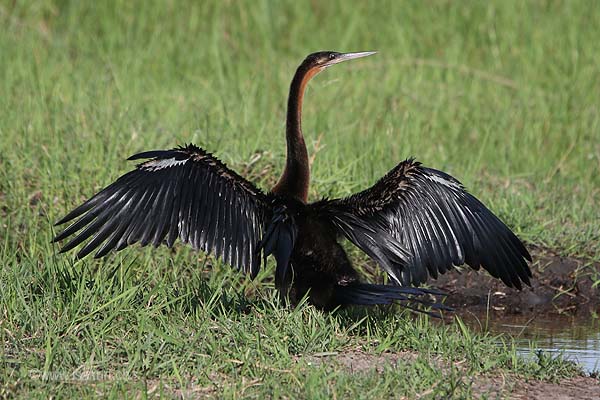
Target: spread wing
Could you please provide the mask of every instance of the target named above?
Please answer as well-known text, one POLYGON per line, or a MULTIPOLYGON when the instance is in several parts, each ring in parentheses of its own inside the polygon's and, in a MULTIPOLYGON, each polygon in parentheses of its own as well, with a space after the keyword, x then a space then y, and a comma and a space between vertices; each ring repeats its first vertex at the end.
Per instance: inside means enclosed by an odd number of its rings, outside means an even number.
POLYGON ((521 283, 530 284, 531 272, 526 261, 532 258, 522 243, 508 227, 478 200, 467 192, 459 181, 443 172, 426 168, 411 159, 401 163, 370 188, 344 199, 326 200, 312 205, 323 217, 329 219, 347 238, 377 261, 397 283, 405 285, 424 283, 429 276, 434 278, 455 266, 466 264, 475 269, 483 268, 510 287, 521 288, 521 283), (402 247, 407 254, 403 255, 396 247, 402 247), (385 256, 386 252, 393 256, 385 256))
POLYGON ((134 243, 172 246, 177 238, 193 247, 215 255, 231 266, 254 275, 259 271, 260 257, 257 251, 265 221, 270 211, 264 194, 252 184, 228 168, 211 154, 196 146, 190 145, 170 150, 149 151, 131 156, 129 160, 150 159, 138 165, 136 169, 124 175, 65 216, 55 225, 60 225, 74 219, 79 218, 52 240, 56 242, 70 237, 70 241, 62 247, 61 252, 70 250, 89 239, 76 256, 81 258, 96 250, 95 258, 102 257, 112 250, 120 250, 134 243))

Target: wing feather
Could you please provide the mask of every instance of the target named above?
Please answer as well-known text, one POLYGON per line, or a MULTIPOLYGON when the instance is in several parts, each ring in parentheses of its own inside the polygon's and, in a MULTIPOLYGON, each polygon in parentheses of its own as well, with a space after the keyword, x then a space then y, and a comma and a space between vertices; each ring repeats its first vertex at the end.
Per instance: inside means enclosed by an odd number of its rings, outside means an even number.
POLYGON ((527 264, 531 257, 523 244, 506 225, 478 200, 467 192, 461 183, 446 173, 425 167, 412 160, 405 160, 369 189, 344 199, 324 200, 311 205, 322 217, 328 220, 346 237, 378 262, 398 283, 420 285, 430 276, 435 278, 456 266, 467 264, 475 269, 484 268, 493 276, 499 278, 508 286, 521 288, 522 283, 530 284, 531 272, 527 264), (384 247, 391 245, 389 240, 370 240, 372 232, 390 237, 397 247, 403 248, 407 255, 393 260, 385 254, 384 247))
POLYGON ((52 241, 70 240, 61 248, 61 252, 68 251, 85 242, 77 256, 81 258, 96 250, 95 257, 101 257, 113 250, 120 250, 134 243, 172 246, 177 238, 197 249, 201 249, 212 254, 238 269, 256 274, 259 265, 255 256, 265 223, 271 213, 269 200, 261 191, 201 148, 190 145, 170 150, 160 150, 141 153, 131 156, 131 160, 151 158, 120 178, 59 220, 58 225, 77 219, 56 236, 52 241))

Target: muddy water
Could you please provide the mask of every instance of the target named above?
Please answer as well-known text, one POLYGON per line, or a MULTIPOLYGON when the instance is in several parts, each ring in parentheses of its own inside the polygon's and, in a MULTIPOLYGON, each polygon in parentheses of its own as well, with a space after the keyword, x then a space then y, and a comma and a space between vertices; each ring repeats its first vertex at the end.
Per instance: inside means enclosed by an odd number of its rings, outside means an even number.
MULTIPOLYGON (((525 357, 533 357, 538 349, 554 355, 562 353, 564 357, 580 364, 587 373, 600 371, 600 321, 591 317, 586 319, 578 319, 569 317, 551 316, 528 317, 520 316, 489 316, 487 326, 487 330, 493 334, 505 334, 513 337, 519 353, 525 357)), ((463 316, 463 320, 475 330, 486 330, 486 315, 480 316, 463 316)))

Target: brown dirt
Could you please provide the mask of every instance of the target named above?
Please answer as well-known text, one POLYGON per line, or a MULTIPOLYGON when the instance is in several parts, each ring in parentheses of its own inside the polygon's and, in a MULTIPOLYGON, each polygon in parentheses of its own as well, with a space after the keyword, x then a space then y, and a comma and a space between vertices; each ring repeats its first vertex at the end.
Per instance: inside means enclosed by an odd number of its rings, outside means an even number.
POLYGON ((489 398, 506 398, 524 400, 544 400, 548 399, 561 400, 596 400, 600 399, 600 382, 592 377, 579 377, 565 379, 557 383, 547 382, 534 380, 530 381, 516 380, 512 377, 480 378, 473 386, 477 396, 489 398))
POLYGON ((447 304, 455 308, 458 313, 465 311, 476 313, 489 312, 496 315, 535 314, 565 314, 581 316, 587 316, 591 313, 600 313, 600 287, 593 287, 594 281, 600 279, 600 263, 569 258, 561 257, 542 249, 534 249, 532 269, 533 274, 532 287, 519 290, 506 287, 501 281, 492 277, 485 271, 464 270, 460 273, 450 272, 439 277, 432 285, 448 293, 447 304))
MULTIPOLYGON (((548 382, 537 380, 526 380, 509 374, 493 377, 485 375, 465 377, 465 382, 471 384, 476 398, 499 398, 544 400, 549 399, 567 400, 574 399, 600 399, 600 381, 596 378, 580 376, 555 382, 548 382)), ((386 366, 394 366, 401 362, 405 363, 413 361, 417 358, 417 354, 412 352, 386 353, 379 355, 368 354, 358 350, 353 350, 342 353, 323 353, 298 358, 296 362, 306 362, 310 365, 317 365, 330 364, 353 373, 364 373, 374 370, 381 373, 386 366)), ((418 398, 428 398, 432 391, 419 394, 418 398)), ((443 369, 443 361, 436 361, 443 369)))
POLYGON ((386 366, 392 365, 396 365, 400 362, 412 362, 417 358, 417 354, 412 352, 406 351, 394 353, 384 353, 380 355, 368 354, 358 350, 356 351, 348 351, 341 353, 336 352, 315 354, 310 356, 303 357, 302 360, 306 362, 310 365, 320 365, 329 363, 333 363, 345 370, 355 373, 367 372, 374 369, 378 372, 382 373, 386 366))

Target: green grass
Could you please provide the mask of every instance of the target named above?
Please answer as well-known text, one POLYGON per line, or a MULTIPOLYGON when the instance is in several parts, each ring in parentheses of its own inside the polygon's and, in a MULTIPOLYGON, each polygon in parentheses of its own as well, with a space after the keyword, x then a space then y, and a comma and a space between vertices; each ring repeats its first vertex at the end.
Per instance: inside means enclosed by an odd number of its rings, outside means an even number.
POLYGON ((544 358, 537 362, 526 362, 517 357, 509 341, 497 346, 498 337, 475 335, 461 323, 441 327, 425 317, 414 318, 388 310, 352 310, 331 314, 322 313, 304 304, 291 311, 278 305, 268 284, 257 285, 249 281, 230 286, 234 274, 224 268, 207 275, 188 258, 177 255, 166 266, 152 257, 116 259, 95 270, 48 257, 43 264, 55 264, 33 275, 15 263, 7 267, 16 276, 28 276, 27 281, 8 285, 3 293, 9 313, 3 324, 4 359, 3 394, 37 395, 42 397, 108 394, 116 396, 157 389, 174 396, 181 391, 190 395, 203 393, 227 397, 256 396, 271 393, 274 397, 329 398, 335 393, 342 397, 374 398, 396 394, 415 395, 433 388, 434 396, 469 395, 478 383, 463 378, 510 372, 529 377, 554 380, 577 373, 577 368, 560 360, 544 358), (368 354, 376 359, 384 353, 417 352, 415 358, 405 362, 400 358, 396 368, 383 362, 378 365, 384 372, 353 372, 336 364, 334 354, 331 362, 314 365, 314 355, 335 353, 368 354), (132 268, 134 262, 143 262, 144 270, 132 268))
POLYGON ((332 68, 313 80, 306 97, 304 129, 314 162, 311 197, 346 195, 369 185, 404 158, 414 156, 427 165, 453 174, 496 212, 528 243, 551 247, 562 254, 598 258, 600 243, 600 9, 597 2, 375 2, 136 2, 17 1, 0 3, 0 334, 4 343, 0 395, 38 396, 120 395, 144 391, 175 396, 184 393, 242 397, 246 396, 333 397, 413 396, 417 394, 471 396, 474 386, 462 377, 485 373, 556 379, 571 373, 559 359, 553 368, 537 369, 517 358, 509 342, 499 353, 493 339, 462 330, 459 324, 443 327, 393 312, 322 314, 305 305, 295 310, 282 309, 273 299, 268 270, 252 284, 218 265, 209 269, 205 258, 178 247, 176 252, 134 248, 100 261, 74 262, 71 255, 59 256, 50 242, 52 221, 132 167, 123 160, 135 152, 193 142, 209 150, 268 190, 284 164, 284 116, 288 84, 295 67, 308 52, 324 49, 345 51, 378 50, 379 55, 332 68), (309 355, 324 352, 347 352, 355 349, 371 354, 402 351, 418 352, 417 360, 378 372, 354 374, 333 364, 308 365, 309 355), (64 378, 86 370, 109 379, 104 382, 64 378))

